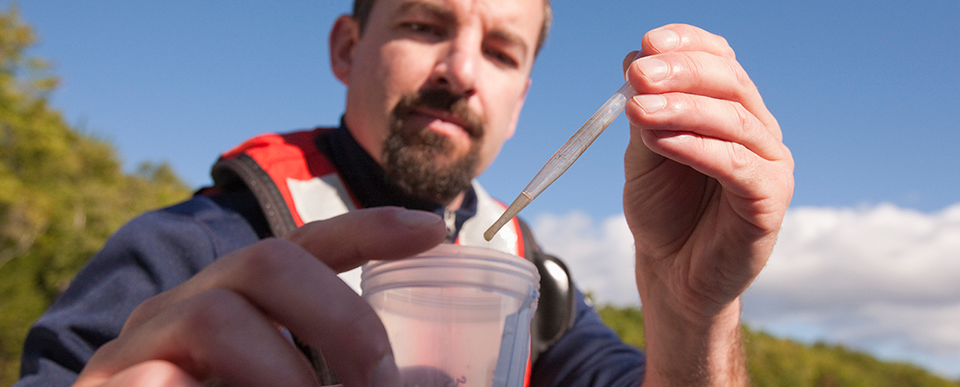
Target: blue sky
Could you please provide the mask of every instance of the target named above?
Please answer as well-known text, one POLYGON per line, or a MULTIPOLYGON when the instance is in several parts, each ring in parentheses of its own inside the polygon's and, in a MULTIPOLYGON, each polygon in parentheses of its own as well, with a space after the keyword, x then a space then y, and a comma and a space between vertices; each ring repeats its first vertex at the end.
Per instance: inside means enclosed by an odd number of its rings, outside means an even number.
MULTIPOLYGON (((795 206, 851 206, 887 202, 924 211, 936 211, 960 200, 960 171, 953 147, 960 142, 960 4, 951 0, 922 2, 737 2, 675 1, 664 3, 633 1, 580 2, 555 1, 555 27, 533 72, 534 82, 515 138, 506 145, 500 159, 480 178, 497 197, 512 199, 560 144, 623 82, 619 63, 626 53, 638 47, 643 31, 674 21, 694 24, 726 37, 780 122, 797 163, 795 206)), ((344 88, 330 75, 326 50, 327 33, 334 18, 349 9, 349 1, 288 1, 269 7, 257 2, 180 1, 158 2, 32 0, 19 5, 23 17, 36 28, 41 40, 34 53, 53 61, 64 83, 52 98, 70 122, 115 141, 129 166, 144 160, 170 162, 193 186, 208 183, 207 170, 217 153, 257 133, 335 124, 342 112, 344 88)), ((526 210, 526 214, 578 210, 601 216, 619 213, 623 147, 627 137, 625 119, 619 119, 572 169, 526 210)))
MULTIPOLYGON (((726 37, 779 121, 796 161, 795 218, 842 226, 844 217, 865 230, 881 230, 855 240, 851 248, 874 243, 887 230, 871 222, 890 205, 897 220, 922 217, 940 231, 957 229, 951 206, 960 201, 960 165, 955 148, 960 140, 960 2, 953 0, 913 2, 876 1, 738 2, 678 1, 666 2, 554 0, 554 28, 533 72, 533 84, 516 134, 481 180, 495 196, 511 201, 549 157, 622 83, 621 58, 637 47, 644 31, 672 22, 691 23, 726 37), (815 207, 830 211, 821 217, 801 216, 815 207)), ((95 0, 79 2, 32 0, 18 4, 23 18, 34 27, 41 40, 32 53, 52 61, 63 85, 50 98, 72 124, 113 141, 129 169, 142 161, 167 161, 194 187, 209 183, 208 170, 218 153, 258 133, 336 124, 342 111, 344 89, 329 72, 326 41, 333 19, 350 8, 349 1, 283 1, 269 7, 254 1, 188 1, 142 2, 95 0)), ((608 223, 621 214, 622 156, 627 138, 626 120, 620 117, 570 170, 521 214, 546 230, 552 218, 572 221, 586 215, 587 230, 603 237, 608 223)), ((843 342, 894 358, 906 358, 959 377, 960 366, 946 367, 950 359, 960 359, 960 344, 926 353, 919 343, 911 356, 892 345, 849 341, 836 325, 798 318, 768 327, 789 336, 843 342)), ((931 272, 956 260, 958 234, 949 234, 942 250, 924 266, 931 272)), ((879 254, 893 262, 925 240, 920 236, 879 254)), ((810 252, 812 262, 831 255, 844 259, 850 252, 798 246, 793 252, 810 252)), ((948 309, 960 306, 955 296, 944 305, 948 309)), ((803 255, 780 251, 781 255, 802 259, 803 255)), ((952 287, 934 289, 947 295, 952 287)), ((886 276, 867 276, 864 283, 886 276)), ((0 0, 5 9, 13 2, 0 0)))

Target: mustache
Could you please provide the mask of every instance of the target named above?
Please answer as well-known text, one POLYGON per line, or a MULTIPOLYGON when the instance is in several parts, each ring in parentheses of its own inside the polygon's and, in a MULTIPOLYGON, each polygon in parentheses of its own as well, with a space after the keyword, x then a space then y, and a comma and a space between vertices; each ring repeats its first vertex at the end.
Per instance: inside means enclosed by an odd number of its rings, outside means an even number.
POLYGON ((446 89, 438 88, 436 89, 425 89, 403 95, 394 109, 394 116, 400 121, 412 114, 419 108, 427 108, 447 112, 458 120, 471 138, 481 139, 485 131, 482 119, 479 115, 469 108, 466 96, 453 93, 446 89))

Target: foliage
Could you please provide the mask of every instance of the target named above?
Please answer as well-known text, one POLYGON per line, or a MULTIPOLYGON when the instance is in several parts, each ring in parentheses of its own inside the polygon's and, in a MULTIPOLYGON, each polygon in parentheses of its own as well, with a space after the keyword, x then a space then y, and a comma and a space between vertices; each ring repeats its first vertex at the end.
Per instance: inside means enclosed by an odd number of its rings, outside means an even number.
MULTIPOLYGON (((821 343, 806 345, 785 339, 775 338, 767 334, 744 328, 743 334, 748 370, 753 386, 827 387, 856 386, 872 387, 895 386, 899 387, 910 386, 914 387, 929 386, 959 387, 960 381, 949 381, 938 377, 916 366, 902 363, 883 362, 864 353, 850 350, 842 346, 828 345, 821 343)), ((636 308, 622 308, 604 306, 597 309, 605 322, 626 342, 639 348, 644 348, 644 328, 642 311, 636 308)))
POLYGON ((47 97, 57 85, 57 78, 48 75, 49 67, 44 61, 26 55, 35 40, 33 32, 19 17, 16 7, 0 13, 0 385, 10 385, 19 374, 19 358, 23 341, 30 323, 41 314, 66 286, 88 257, 92 255, 115 229, 138 213, 183 199, 189 195, 188 189, 166 164, 143 164, 135 174, 124 174, 114 148, 107 142, 69 126, 61 115, 49 105, 47 97))

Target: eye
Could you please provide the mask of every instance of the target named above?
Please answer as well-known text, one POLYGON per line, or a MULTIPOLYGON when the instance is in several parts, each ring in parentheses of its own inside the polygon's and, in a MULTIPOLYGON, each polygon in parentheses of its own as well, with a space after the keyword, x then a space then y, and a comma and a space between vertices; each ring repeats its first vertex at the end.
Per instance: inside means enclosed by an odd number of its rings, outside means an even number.
POLYGON ((439 37, 442 36, 442 31, 438 28, 432 25, 424 23, 418 22, 407 22, 401 24, 401 27, 415 33, 422 34, 426 34, 439 37))
POLYGON ((499 50, 493 49, 484 49, 485 55, 486 55, 503 66, 511 68, 515 68, 519 67, 519 63, 510 55, 505 52, 499 50))

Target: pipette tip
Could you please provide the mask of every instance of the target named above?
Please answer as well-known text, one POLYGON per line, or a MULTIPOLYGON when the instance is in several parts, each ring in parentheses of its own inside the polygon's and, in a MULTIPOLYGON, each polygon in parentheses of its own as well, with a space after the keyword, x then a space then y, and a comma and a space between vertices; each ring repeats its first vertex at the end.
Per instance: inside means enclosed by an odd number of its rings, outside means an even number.
POLYGON ((532 199, 527 192, 521 192, 521 194, 513 201, 499 218, 484 233, 484 239, 489 242, 498 231, 509 221, 513 218, 525 207, 532 201, 532 199))

